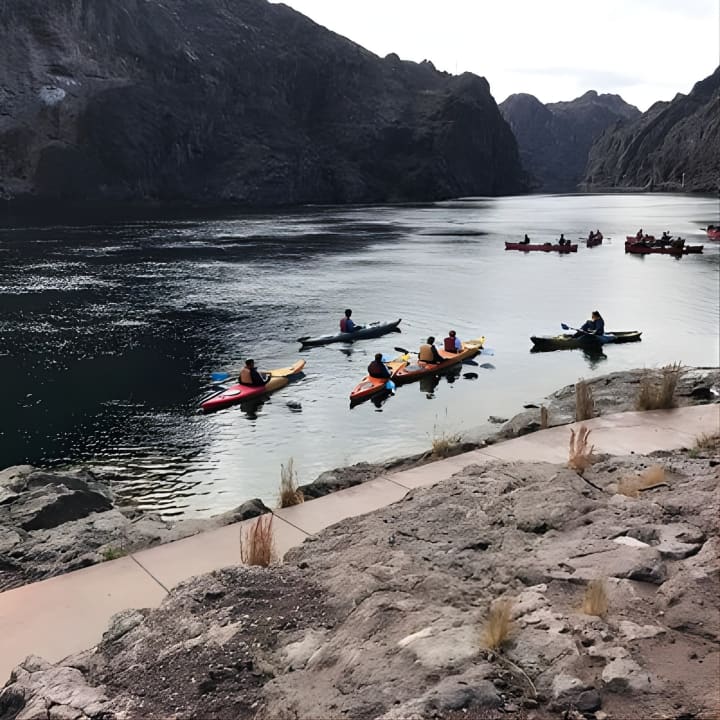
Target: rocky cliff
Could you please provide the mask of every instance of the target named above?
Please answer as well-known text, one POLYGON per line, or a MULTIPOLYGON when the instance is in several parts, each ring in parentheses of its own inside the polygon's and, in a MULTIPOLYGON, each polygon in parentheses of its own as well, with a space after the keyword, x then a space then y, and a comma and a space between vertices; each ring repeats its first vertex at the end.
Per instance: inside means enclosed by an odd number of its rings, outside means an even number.
POLYGON ((587 190, 622 187, 655 190, 680 190, 706 192, 720 192, 720 66, 713 74, 696 84, 688 95, 679 94, 670 102, 658 102, 633 122, 608 129, 594 144, 589 154, 584 184, 587 190))
POLYGON ((392 55, 382 59, 318 25, 284 5, 258 0, 126 0, 98 3, 85 0, 4 0, 0 17, 0 198, 31 201, 236 203, 255 206, 298 203, 426 200, 472 194, 510 194, 524 189, 517 146, 492 97, 486 79, 469 74, 454 76, 436 71, 431 63, 412 64, 392 55))
POLYGON ((517 94, 509 96, 500 106, 501 112, 512 128, 519 146, 523 166, 533 176, 536 189, 549 192, 575 191, 584 174, 589 150, 594 140, 607 128, 639 116, 641 111, 625 102, 620 96, 589 91, 573 101, 543 104, 534 96, 527 94, 517 94))

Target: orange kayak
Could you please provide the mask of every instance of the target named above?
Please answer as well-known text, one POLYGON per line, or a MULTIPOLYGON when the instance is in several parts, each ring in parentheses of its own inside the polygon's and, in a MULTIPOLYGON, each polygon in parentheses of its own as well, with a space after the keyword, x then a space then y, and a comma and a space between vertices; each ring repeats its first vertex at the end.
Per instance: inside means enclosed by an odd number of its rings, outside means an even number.
POLYGON ((441 349, 438 351, 441 357, 447 359, 440 363, 430 363, 422 361, 418 361, 411 365, 407 364, 396 372, 394 379, 397 384, 408 383, 427 375, 444 371, 446 369, 473 357, 479 353, 482 348, 482 339, 478 339, 480 340, 467 342, 462 345, 463 349, 458 353, 451 353, 441 349))
MULTIPOLYGON (((381 378, 377 378, 366 375, 350 393, 350 398, 351 404, 357 403, 368 398, 384 389, 388 379, 381 378)), ((407 361, 402 359, 397 359, 384 364, 389 368, 391 374, 391 378, 395 378, 398 372, 407 365, 407 361)))

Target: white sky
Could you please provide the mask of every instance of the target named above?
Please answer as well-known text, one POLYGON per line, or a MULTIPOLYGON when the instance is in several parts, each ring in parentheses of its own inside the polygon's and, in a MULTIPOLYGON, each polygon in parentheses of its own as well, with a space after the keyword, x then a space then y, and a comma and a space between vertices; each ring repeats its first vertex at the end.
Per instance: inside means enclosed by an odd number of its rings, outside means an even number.
POLYGON ((618 94, 644 111, 656 100, 671 100, 677 92, 688 93, 695 82, 711 74, 720 62, 720 0, 283 0, 287 4, 317 22, 381 56, 394 52, 404 59, 416 61, 431 60, 438 69, 454 73, 469 71, 486 77, 498 104, 512 93, 528 92, 545 103, 573 99, 590 89, 618 94))

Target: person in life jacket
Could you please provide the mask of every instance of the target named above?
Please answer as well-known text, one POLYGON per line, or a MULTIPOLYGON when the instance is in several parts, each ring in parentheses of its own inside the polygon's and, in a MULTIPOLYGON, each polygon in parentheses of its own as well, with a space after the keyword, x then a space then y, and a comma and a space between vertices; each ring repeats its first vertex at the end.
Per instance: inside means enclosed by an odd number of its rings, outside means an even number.
POLYGON ((444 349, 446 352, 457 353, 462 350, 462 345, 461 341, 457 338, 455 330, 450 330, 448 336, 444 340, 444 349))
POLYGON ((419 350, 418 357, 419 361, 436 364, 444 361, 445 359, 439 353, 434 344, 435 340, 434 336, 429 336, 426 343, 421 345, 419 350))
POLYGON ((239 381, 240 384, 250 386, 263 386, 269 382, 271 375, 264 377, 255 368, 253 359, 247 359, 245 365, 240 372, 239 381))
POLYGON ((374 358, 374 359, 368 366, 367 370, 370 377, 384 379, 390 379, 391 375, 390 371, 384 363, 382 353, 377 353, 374 358))
POLYGON ((351 309, 346 309, 344 313, 344 317, 340 321, 340 332, 354 332, 359 329, 351 319, 352 311, 351 309))

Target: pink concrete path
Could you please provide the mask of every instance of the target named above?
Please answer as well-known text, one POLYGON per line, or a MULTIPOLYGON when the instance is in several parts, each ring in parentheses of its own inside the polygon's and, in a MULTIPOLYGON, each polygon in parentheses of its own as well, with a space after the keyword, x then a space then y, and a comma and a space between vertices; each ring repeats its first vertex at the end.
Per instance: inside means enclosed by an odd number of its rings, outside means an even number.
MULTIPOLYGON (((0 593, 0 686, 11 670, 30 653, 55 661, 98 644, 112 615, 122 609, 158 606, 171 588, 189 577, 238 563, 241 527, 254 521, 245 521, 138 552, 119 559, 0 593)), ((384 507, 403 498, 410 490, 439 483, 470 464, 529 461, 566 462, 570 425, 552 428, 402 472, 394 473, 300 505, 274 511, 274 532, 279 555, 331 524, 384 507)), ((693 446, 699 434, 720 432, 720 405, 716 404, 665 411, 629 412, 595 418, 584 423, 593 430, 591 439, 598 452, 622 455, 632 452, 638 454, 693 446)))

